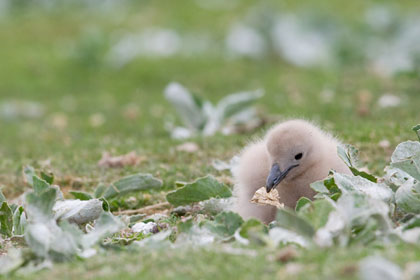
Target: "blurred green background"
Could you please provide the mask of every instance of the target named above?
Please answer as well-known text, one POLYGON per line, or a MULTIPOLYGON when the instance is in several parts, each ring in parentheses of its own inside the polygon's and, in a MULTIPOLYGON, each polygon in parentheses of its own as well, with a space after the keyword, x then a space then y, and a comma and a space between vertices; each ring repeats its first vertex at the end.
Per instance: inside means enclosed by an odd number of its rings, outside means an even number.
MULTIPOLYGON (((108 183, 125 175, 141 172, 150 173, 164 181, 164 189, 139 195, 134 205, 117 200, 116 208, 136 208, 165 201, 164 193, 174 188, 174 181, 189 181, 210 173, 223 182, 231 183, 229 171, 217 171, 211 164, 216 159, 228 161, 250 141, 263 135, 267 128, 282 119, 300 117, 312 120, 347 143, 351 143, 360 149, 362 161, 373 174, 381 175, 396 145, 405 140, 417 138, 410 128, 420 122, 420 5, 415 1, 354 1, 326 0, 321 1, 159 0, 151 1, 117 0, 0 0, 0 187, 8 198, 16 197, 29 187, 23 182, 22 167, 29 164, 40 170, 52 171, 66 196, 69 189, 91 191, 100 181, 108 183), (183 140, 171 138, 168 123, 183 125, 174 108, 164 97, 164 90, 170 82, 178 82, 200 98, 216 102, 230 93, 261 89, 266 93, 255 105, 262 125, 254 129, 231 135, 220 133, 207 137, 197 136, 183 140), (108 169, 97 165, 103 154, 121 155, 134 151, 143 159, 139 165, 108 169), (199 149, 190 154, 176 148, 187 141, 197 144, 199 149)), ((189 248, 130 253, 123 247, 107 251, 93 259, 62 264, 36 275, 28 274, 27 279, 94 279, 137 279, 141 277, 159 279, 215 279, 272 279, 274 274, 278 278, 301 279, 355 279, 357 270, 357 261, 369 255, 380 254, 400 265, 419 259, 419 251, 410 244, 388 247, 382 244, 302 251, 295 263, 295 273, 262 248, 241 253, 189 248)))
POLYGON ((360 148, 363 160, 371 171, 380 175, 395 145, 403 140, 416 138, 410 129, 420 121, 420 82, 419 78, 420 30, 419 6, 416 2, 372 1, 318 1, 314 2, 278 1, 216 1, 200 0, 166 1, 76 1, 52 1, 0 0, 0 182, 6 195, 16 196, 24 190, 21 173, 24 164, 54 171, 62 188, 90 188, 98 183, 136 172, 150 172, 164 180, 166 189, 173 188, 174 180, 190 180, 208 173, 221 174, 210 166, 213 159, 228 160, 255 136, 263 135, 265 129, 279 119, 301 117, 314 120, 343 140, 360 148), (173 108, 163 95, 164 88, 172 81, 179 82, 198 96, 215 101, 230 93, 246 90, 264 89, 265 94, 256 105, 259 115, 266 123, 258 129, 241 134, 192 138, 200 149, 192 154, 177 151, 175 147, 184 141, 171 139, 165 125, 169 120, 181 124, 173 108), (117 155, 135 151, 146 158, 139 166, 109 169, 96 165, 105 150, 117 155))

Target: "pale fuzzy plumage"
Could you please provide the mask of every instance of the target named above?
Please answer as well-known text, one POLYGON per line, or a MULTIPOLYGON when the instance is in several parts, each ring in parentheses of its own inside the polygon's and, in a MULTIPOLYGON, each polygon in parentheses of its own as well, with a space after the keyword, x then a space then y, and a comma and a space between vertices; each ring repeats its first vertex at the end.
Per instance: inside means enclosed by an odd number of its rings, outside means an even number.
POLYGON ((272 165, 277 163, 282 171, 290 165, 298 163, 298 167, 294 168, 277 187, 280 197, 280 202, 286 206, 294 209, 298 199, 303 196, 312 199, 315 193, 309 186, 312 182, 325 178, 331 169, 341 173, 350 174, 350 170, 337 155, 337 147, 341 143, 330 135, 309 122, 302 120, 290 120, 276 125, 268 131, 264 138, 247 146, 241 153, 239 163, 233 173, 235 180, 235 195, 236 199, 233 210, 246 219, 253 217, 261 220, 266 223, 273 221, 276 214, 276 207, 252 204, 250 201, 256 190, 266 185, 266 181, 272 165), (295 154, 303 153, 302 159, 296 161, 295 154))

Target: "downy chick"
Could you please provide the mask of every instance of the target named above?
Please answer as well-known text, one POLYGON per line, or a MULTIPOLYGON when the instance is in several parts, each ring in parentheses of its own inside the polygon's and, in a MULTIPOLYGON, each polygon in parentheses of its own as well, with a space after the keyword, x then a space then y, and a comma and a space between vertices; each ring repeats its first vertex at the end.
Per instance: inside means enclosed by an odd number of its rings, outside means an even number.
POLYGON ((312 199, 315 193, 310 187, 311 183, 325 178, 331 169, 346 174, 351 174, 349 169, 337 155, 337 147, 341 143, 330 135, 309 122, 297 119, 283 122, 276 125, 268 131, 264 139, 248 145, 241 153, 238 165, 234 171, 236 201, 233 209, 245 219, 253 217, 267 223, 274 221, 276 213, 276 208, 272 206, 257 205, 250 202, 256 190, 265 186, 268 192, 274 188, 278 190, 281 203, 290 208, 294 208, 299 198, 304 197, 312 199))

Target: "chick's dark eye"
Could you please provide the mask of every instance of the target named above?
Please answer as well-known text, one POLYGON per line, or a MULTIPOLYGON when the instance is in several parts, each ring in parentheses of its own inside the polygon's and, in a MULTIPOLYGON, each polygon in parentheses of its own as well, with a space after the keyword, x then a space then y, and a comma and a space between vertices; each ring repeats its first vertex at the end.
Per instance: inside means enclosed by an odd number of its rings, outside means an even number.
POLYGON ((299 153, 295 155, 295 160, 299 160, 303 157, 303 153, 299 153))

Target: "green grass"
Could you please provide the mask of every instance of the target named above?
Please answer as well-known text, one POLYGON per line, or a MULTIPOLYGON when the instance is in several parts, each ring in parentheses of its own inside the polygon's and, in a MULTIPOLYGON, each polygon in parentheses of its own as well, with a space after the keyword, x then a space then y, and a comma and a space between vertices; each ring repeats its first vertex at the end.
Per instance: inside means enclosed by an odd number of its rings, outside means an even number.
POLYGON ((383 247, 370 246, 366 247, 357 246, 349 248, 338 248, 319 250, 309 250, 297 249, 295 257, 285 262, 278 259, 282 249, 265 249, 259 248, 243 249, 223 249, 221 245, 210 248, 205 248, 149 249, 139 249, 128 252, 108 252, 104 255, 87 261, 77 261, 65 264, 58 264, 52 270, 42 271, 28 276, 16 277, 20 279, 88 279, 191 279, 238 279, 298 279, 357 279, 358 271, 357 263, 360 259, 372 255, 381 255, 404 268, 407 263, 420 260, 420 251, 418 246, 396 245, 389 246, 385 251, 383 247))
MULTIPOLYGON (((47 112, 39 119, 7 121, 0 119, 0 183, 7 198, 16 197, 28 188, 23 182, 21 170, 27 164, 53 171, 64 190, 74 189, 91 190, 100 182, 110 182, 122 176, 138 172, 149 172, 164 181, 164 192, 173 189, 175 180, 189 181, 209 173, 219 176, 230 175, 211 168, 212 159, 228 160, 254 137, 261 136, 273 121, 254 132, 246 134, 192 139, 201 149, 195 154, 176 152, 175 147, 182 142, 170 138, 165 128, 165 120, 175 117, 174 109, 163 99, 163 90, 170 81, 178 81, 197 94, 214 101, 231 92, 264 88, 266 93, 257 106, 260 114, 265 117, 273 116, 277 119, 301 117, 313 120, 331 131, 341 139, 358 147, 363 161, 374 174, 381 175, 394 147, 402 140, 417 139, 410 129, 419 122, 420 86, 418 75, 400 75, 387 79, 376 76, 357 62, 330 69, 303 69, 292 66, 273 55, 258 61, 247 59, 227 60, 219 53, 190 57, 177 56, 169 58, 138 58, 119 70, 104 64, 103 59, 111 38, 118 31, 137 31, 149 26, 169 27, 186 32, 207 32, 221 41, 230 24, 245 17, 259 1, 242 1, 232 10, 210 11, 199 8, 194 1, 142 1, 108 13, 68 6, 47 12, 35 7, 16 8, 11 15, 0 19, 0 100, 28 100, 43 103, 47 112), (140 166, 117 169, 106 169, 96 166, 104 150, 119 155, 133 150, 147 158, 140 166), (403 96, 403 106, 381 110, 376 104, 377 97, 388 92, 403 96), (358 114, 357 92, 368 90, 373 95, 369 114, 363 117, 358 114), (336 93, 332 103, 324 103, 319 95, 326 87, 336 93), (92 127, 89 122, 91 116, 98 113, 104 116, 105 122, 101 127, 92 127), (127 119, 124 114, 127 105, 136 106, 140 112, 135 119, 127 119), (64 115, 68 124, 61 128, 53 125, 57 114, 64 115), (91 32, 104 40, 97 44, 83 41, 91 38, 91 32), (386 149, 379 147, 378 142, 389 139, 391 147, 386 149), (51 164, 43 167, 44 160, 50 160, 51 164)), ((153 278, 164 279, 207 279, 217 274, 222 278, 238 278, 246 279, 282 277, 285 266, 269 259, 263 250, 257 249, 257 258, 218 253, 204 249, 180 251, 174 250, 150 252, 121 252, 107 251, 105 255, 85 261, 59 265, 37 276, 41 279, 53 279, 57 277, 68 279, 115 279, 153 278)), ((383 254, 401 264, 420 257, 413 248, 395 246, 390 248, 359 248, 301 252, 296 262, 305 265, 299 279, 333 279, 341 275, 342 269, 355 263, 364 256, 375 253, 383 254)), ((315 7, 323 12, 333 14, 342 23, 357 26, 363 19, 362 10, 369 6, 366 1, 324 1, 315 7)), ((279 3, 268 3, 264 5, 272 11, 293 10, 312 10, 313 4, 304 6, 292 0, 279 3)), ((415 12, 418 8, 417 4, 394 4, 396 10, 415 12)), ((150 204, 163 200, 163 193, 156 193, 150 204)))

